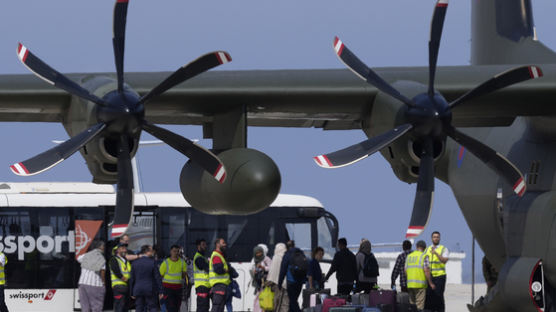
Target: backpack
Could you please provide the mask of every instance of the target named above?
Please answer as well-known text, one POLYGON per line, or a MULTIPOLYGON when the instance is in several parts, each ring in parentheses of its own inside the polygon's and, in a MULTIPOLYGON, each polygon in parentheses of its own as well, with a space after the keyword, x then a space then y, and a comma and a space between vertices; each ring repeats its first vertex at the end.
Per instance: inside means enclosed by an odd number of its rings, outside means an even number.
POLYGON ((298 249, 296 250, 295 250, 290 261, 290 271, 296 281, 301 281, 305 280, 308 270, 308 262, 306 257, 303 251, 302 251, 298 249))
POLYGON ((379 269, 377 261, 373 254, 372 253, 368 255, 365 254, 364 264, 362 269, 364 277, 377 277, 379 274, 379 269))

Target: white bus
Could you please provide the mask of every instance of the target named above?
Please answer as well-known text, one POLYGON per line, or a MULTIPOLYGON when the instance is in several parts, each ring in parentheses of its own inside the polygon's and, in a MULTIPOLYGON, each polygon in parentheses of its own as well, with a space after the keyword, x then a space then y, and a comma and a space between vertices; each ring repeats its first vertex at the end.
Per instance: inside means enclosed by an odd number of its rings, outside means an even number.
MULTIPOLYGON (((8 261, 6 268, 7 283, 5 292, 6 302, 10 311, 80 311, 77 284, 81 268, 75 259, 78 254, 84 253, 93 239, 107 240, 110 229, 108 225, 113 216, 115 195, 113 187, 84 183, 0 183, 0 250, 6 254, 8 261)), ((325 248, 325 258, 331 259, 338 234, 338 223, 335 217, 324 209, 318 200, 305 196, 280 194, 268 210, 249 216, 208 215, 191 208, 180 193, 135 193, 135 209, 131 225, 128 231, 131 239, 129 249, 137 251, 144 244, 157 245, 166 256, 170 246, 176 244, 184 247, 185 254, 192 258, 196 250, 195 241, 203 237, 212 248, 217 237, 222 237, 227 240, 229 260, 240 275, 237 280, 243 295, 242 299, 233 299, 234 311, 252 311, 254 289, 250 286, 250 276, 248 272, 254 246, 260 243, 267 244, 271 257, 275 244, 293 239, 297 246, 308 252, 317 246, 325 248)), ((110 282, 108 286, 104 310, 110 310, 112 306, 110 282)), ((194 293, 190 305, 191 310, 195 310, 194 293)), ((111 248, 111 242, 107 242, 107 259, 111 248)))

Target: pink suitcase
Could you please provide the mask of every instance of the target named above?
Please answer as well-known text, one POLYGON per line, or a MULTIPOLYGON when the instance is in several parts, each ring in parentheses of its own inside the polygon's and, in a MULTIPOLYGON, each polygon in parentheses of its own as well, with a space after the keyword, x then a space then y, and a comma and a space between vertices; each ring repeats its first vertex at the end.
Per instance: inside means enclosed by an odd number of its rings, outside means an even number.
POLYGON ((346 304, 346 300, 342 298, 333 297, 329 297, 325 299, 324 300, 322 306, 322 312, 329 312, 329 310, 331 307, 335 307, 342 306, 346 304))

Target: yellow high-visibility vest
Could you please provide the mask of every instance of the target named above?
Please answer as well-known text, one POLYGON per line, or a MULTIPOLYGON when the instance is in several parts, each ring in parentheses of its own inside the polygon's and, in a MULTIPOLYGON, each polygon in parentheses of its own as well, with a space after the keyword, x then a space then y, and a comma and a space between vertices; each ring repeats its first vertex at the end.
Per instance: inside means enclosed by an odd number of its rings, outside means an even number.
MULTIPOLYGON (((5 271, 4 265, 1 265, 0 263, 0 285, 4 285, 6 284, 5 271)), ((8 262, 8 258, 5 255, 4 253, 0 252, 0 255, 4 256, 5 260, 5 264, 9 263, 8 262)))
POLYGON ((209 281, 211 289, 214 285, 219 284, 229 285, 231 282, 230 277, 228 272, 229 268, 227 263, 223 256, 219 253, 217 251, 213 251, 209 264, 209 281), (225 273, 223 274, 217 274, 214 270, 213 266, 214 258, 217 258, 216 257, 220 258, 224 266, 225 273))
MULTIPOLYGON (((429 257, 429 261, 431 270, 431 275, 434 277, 443 276, 441 275, 446 275, 445 264, 446 263, 442 263, 436 255, 432 254, 431 249, 432 245, 426 248, 425 254, 429 257)), ((441 245, 438 245, 435 250, 437 254, 442 255, 443 252, 445 247, 441 245)))
POLYGON ((205 271, 198 268, 196 264, 197 259, 202 258, 202 260, 208 264, 208 262, 206 258, 198 252, 197 252, 194 257, 193 261, 194 275, 194 287, 197 288, 203 286, 209 288, 211 287, 209 280, 209 275, 210 274, 205 271))
POLYGON ((418 289, 427 288, 427 282, 424 270, 424 266, 425 252, 417 250, 407 256, 405 265, 407 278, 407 288, 418 289))
POLYGON ((166 258, 160 266, 159 271, 162 278, 162 283, 173 284, 178 284, 183 285, 185 281, 182 277, 183 277, 183 273, 187 273, 187 265, 185 261, 179 257, 177 261, 170 260, 170 258, 166 258))
MULTIPOLYGON (((121 259, 122 258, 116 256, 116 259, 118 263, 120 268, 121 274, 129 280, 130 276, 131 269, 131 265, 129 261, 125 261, 121 259)), ((111 281, 112 287, 118 286, 119 285, 126 286, 128 285, 127 281, 123 281, 123 280, 117 277, 111 269, 111 281)))

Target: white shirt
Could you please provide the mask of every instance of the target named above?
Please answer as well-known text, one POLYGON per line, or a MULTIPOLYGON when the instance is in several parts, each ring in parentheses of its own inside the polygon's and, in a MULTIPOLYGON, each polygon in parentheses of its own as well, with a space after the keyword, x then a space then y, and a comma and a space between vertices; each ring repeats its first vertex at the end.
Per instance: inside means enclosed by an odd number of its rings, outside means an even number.
MULTIPOLYGON (((80 285, 84 285, 100 287, 104 287, 104 284, 100 275, 100 272, 97 272, 83 268, 81 268, 81 272, 80 277, 78 283, 80 285)), ((79 256, 77 260, 80 264, 84 256, 84 254, 80 256, 79 256)), ((104 265, 102 269, 102 270, 106 270, 106 265, 104 265)))
POLYGON ((4 253, 0 252, 0 262, 1 266, 5 266, 6 262, 6 257, 4 253))

